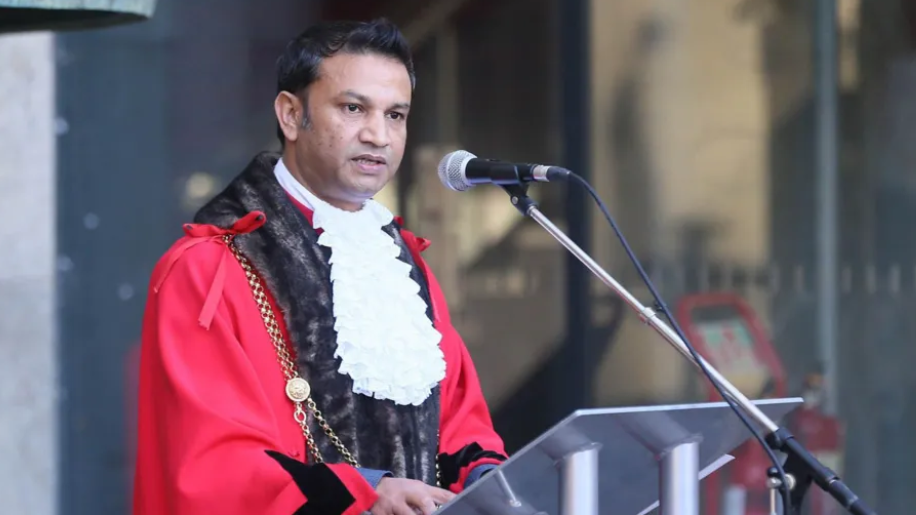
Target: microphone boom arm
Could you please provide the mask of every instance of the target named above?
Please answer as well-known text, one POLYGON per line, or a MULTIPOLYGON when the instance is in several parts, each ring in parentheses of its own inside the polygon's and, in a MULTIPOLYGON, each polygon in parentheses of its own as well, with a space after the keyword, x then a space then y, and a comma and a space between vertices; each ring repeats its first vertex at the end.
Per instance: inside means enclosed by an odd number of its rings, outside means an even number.
MULTIPOLYGON (((786 429, 779 426, 758 408, 707 361, 697 354, 711 378, 716 381, 724 393, 766 433, 765 440, 771 449, 785 453, 787 457, 784 468, 789 480, 790 498, 785 501, 790 505, 792 513, 798 513, 806 491, 813 482, 831 495, 853 515, 876 515, 875 511, 868 507, 842 482, 837 474, 822 464, 786 429)), ((538 204, 527 195, 527 184, 500 185, 508 194, 513 205, 524 215, 533 219, 579 260, 596 276, 616 293, 635 311, 642 321, 654 329, 681 354, 697 367, 701 369, 687 345, 674 330, 658 317, 654 310, 645 306, 596 262, 538 209, 538 204)))

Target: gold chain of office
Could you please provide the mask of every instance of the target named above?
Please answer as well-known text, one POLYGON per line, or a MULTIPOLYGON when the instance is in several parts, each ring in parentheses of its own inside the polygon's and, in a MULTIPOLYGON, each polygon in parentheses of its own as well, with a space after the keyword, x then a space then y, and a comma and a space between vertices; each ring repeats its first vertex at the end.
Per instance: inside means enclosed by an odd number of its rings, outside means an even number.
MULTIPOLYGON (((306 408, 310 411, 318 424, 347 463, 358 468, 359 464, 327 422, 311 396, 311 388, 308 382, 300 376, 287 346, 272 308, 267 300, 265 287, 246 257, 240 252, 230 236, 224 236, 224 240, 243 269, 267 330, 275 349, 286 380, 286 395, 294 404, 294 418, 301 428, 310 454, 315 463, 323 463, 324 460, 307 424, 306 408)), ((441 486, 441 476, 437 456, 436 463, 436 473, 437 485, 441 486)))

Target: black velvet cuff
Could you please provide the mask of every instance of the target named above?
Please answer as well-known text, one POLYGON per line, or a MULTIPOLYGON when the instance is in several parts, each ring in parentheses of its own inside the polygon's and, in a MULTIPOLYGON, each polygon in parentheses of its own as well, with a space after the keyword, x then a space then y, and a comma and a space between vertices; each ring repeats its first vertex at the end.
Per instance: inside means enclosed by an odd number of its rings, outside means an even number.
POLYGON ((292 515, 341 515, 355 502, 355 498, 332 470, 324 464, 306 464, 277 452, 269 450, 265 452, 277 461, 290 475, 300 490, 307 499, 306 503, 292 515))
POLYGON ((478 443, 474 442, 464 447, 454 454, 443 453, 438 456, 441 480, 441 487, 447 489, 452 485, 459 481, 462 469, 471 465, 475 462, 485 458, 490 458, 501 462, 507 460, 506 456, 492 451, 484 450, 478 443))

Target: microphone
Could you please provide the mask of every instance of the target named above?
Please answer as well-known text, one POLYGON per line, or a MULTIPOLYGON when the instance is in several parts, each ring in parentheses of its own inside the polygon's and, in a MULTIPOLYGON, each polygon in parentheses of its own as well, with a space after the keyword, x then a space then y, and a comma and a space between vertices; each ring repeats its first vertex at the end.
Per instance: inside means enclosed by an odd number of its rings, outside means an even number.
POLYGON ((567 179, 571 172, 565 168, 535 164, 511 163, 495 160, 479 158, 469 152, 462 150, 457 150, 444 156, 438 165, 438 174, 441 182, 447 187, 455 191, 465 191, 478 184, 514 185, 529 182, 549 182, 567 179))

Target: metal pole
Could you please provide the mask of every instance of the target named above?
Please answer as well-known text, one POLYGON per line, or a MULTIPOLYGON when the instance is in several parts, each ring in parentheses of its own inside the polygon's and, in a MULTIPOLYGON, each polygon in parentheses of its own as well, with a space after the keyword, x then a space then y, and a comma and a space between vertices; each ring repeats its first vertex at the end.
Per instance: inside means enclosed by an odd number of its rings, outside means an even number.
POLYGON ((662 457, 659 470, 659 515, 699 515, 699 442, 689 442, 678 445, 670 450, 662 457))
POLYGON ((825 410, 829 413, 836 413, 838 397, 837 384, 838 365, 837 360, 838 310, 837 287, 838 274, 837 255, 839 251, 838 236, 838 68, 836 9, 835 0, 816 0, 814 53, 815 87, 816 207, 817 333, 819 357, 824 369, 826 399, 825 410))
POLYGON ((598 457, 600 449, 597 445, 576 451, 564 457, 560 463, 560 515, 599 515, 599 462, 598 457))

